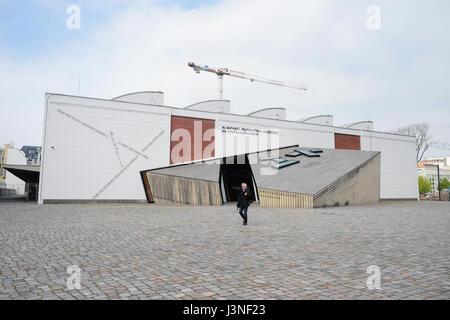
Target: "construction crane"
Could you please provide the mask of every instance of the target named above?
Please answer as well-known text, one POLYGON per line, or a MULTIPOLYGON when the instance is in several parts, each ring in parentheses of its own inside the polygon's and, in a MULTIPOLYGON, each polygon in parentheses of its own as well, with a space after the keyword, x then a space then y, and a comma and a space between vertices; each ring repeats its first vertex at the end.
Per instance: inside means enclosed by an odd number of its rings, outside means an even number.
POLYGON ((307 89, 305 86, 288 84, 284 82, 269 79, 259 76, 247 74, 243 72, 236 71, 225 68, 215 68, 204 65, 197 64, 193 62, 189 62, 188 66, 193 68, 196 73, 200 73, 200 71, 204 71, 214 73, 218 76, 218 88, 219 96, 220 100, 223 100, 223 76, 226 75, 243 79, 251 80, 249 81, 253 82, 257 82, 275 85, 285 87, 306 91, 307 89))

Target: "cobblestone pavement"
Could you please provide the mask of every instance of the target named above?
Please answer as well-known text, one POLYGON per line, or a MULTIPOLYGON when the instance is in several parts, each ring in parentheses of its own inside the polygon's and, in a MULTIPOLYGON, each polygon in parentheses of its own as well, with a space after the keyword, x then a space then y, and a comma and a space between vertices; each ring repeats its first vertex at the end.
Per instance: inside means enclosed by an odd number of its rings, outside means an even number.
POLYGON ((450 202, 387 202, 376 206, 317 209, 267 209, 252 207, 249 211, 249 226, 243 226, 234 206, 212 207, 187 207, 136 205, 42 205, 23 203, 0 203, 0 299, 348 299, 450 299, 450 202), (381 271, 381 290, 368 290, 366 282, 369 275, 366 271, 369 265, 378 265, 381 271), (78 265, 81 269, 81 289, 68 289, 66 285, 68 265, 78 265))

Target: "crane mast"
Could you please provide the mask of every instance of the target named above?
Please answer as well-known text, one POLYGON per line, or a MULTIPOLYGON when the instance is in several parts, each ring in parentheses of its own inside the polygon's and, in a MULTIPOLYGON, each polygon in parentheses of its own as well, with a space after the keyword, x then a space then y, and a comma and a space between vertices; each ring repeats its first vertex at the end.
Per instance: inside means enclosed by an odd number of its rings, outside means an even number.
POLYGON ((215 73, 218 77, 218 88, 219 96, 220 100, 223 100, 223 76, 226 75, 239 78, 248 80, 252 82, 258 82, 290 88, 306 91, 307 90, 306 86, 289 84, 281 81, 274 80, 259 76, 253 75, 238 71, 236 71, 226 68, 218 68, 210 67, 207 65, 201 65, 193 62, 189 62, 188 66, 193 68, 196 73, 200 73, 200 71, 215 73))

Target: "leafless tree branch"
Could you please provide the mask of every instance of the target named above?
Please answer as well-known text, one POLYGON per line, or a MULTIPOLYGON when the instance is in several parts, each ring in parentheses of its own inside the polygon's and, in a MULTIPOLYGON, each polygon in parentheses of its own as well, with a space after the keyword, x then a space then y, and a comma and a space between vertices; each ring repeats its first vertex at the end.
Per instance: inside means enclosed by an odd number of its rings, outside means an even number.
POLYGON ((418 123, 399 128, 394 131, 396 133, 408 135, 416 137, 416 161, 417 163, 421 161, 425 153, 432 144, 433 144, 432 137, 429 133, 429 125, 426 123, 418 123))

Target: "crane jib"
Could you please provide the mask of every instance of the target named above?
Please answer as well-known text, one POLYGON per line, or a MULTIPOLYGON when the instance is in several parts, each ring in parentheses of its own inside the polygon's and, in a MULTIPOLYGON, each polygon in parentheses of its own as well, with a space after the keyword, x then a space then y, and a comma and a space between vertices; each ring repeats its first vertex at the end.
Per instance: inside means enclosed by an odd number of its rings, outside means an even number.
POLYGON ((246 79, 252 82, 257 82, 286 87, 305 91, 308 89, 304 86, 296 85, 286 83, 281 81, 273 80, 258 76, 246 74, 247 73, 231 70, 227 68, 211 68, 207 65, 200 65, 189 61, 188 66, 191 67, 198 73, 201 71, 204 71, 214 73, 219 77, 219 90, 220 99, 224 98, 223 97, 223 89, 222 87, 223 75, 227 75, 232 76, 237 78, 246 79))

